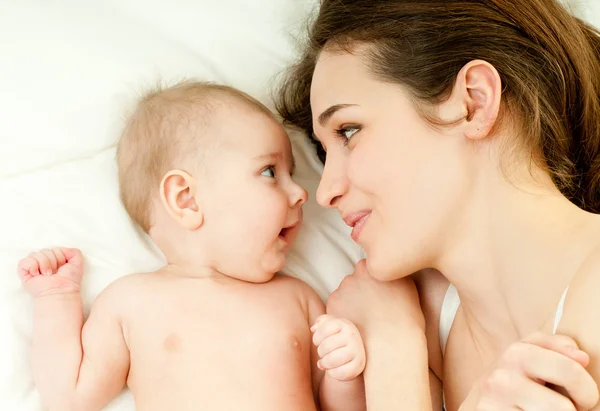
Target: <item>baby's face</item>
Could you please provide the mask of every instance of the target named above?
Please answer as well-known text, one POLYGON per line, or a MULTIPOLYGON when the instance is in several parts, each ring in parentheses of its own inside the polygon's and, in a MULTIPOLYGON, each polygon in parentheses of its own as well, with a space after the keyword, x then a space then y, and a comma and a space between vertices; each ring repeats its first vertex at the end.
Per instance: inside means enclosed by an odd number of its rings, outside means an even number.
POLYGON ((214 241, 218 269, 229 276, 252 282, 264 282, 269 280, 284 266, 286 253, 295 239, 302 220, 302 206, 308 197, 306 191, 292 180, 294 163, 289 138, 280 124, 268 115, 242 108, 232 110, 225 110, 212 120, 218 144, 200 188, 205 193, 199 193, 199 197, 204 204, 199 204, 205 215, 204 228, 214 241))

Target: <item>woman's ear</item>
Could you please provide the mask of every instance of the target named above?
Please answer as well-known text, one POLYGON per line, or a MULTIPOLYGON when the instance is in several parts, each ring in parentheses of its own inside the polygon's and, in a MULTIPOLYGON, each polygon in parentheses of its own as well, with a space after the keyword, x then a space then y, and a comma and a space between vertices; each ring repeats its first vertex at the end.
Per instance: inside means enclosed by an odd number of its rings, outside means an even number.
POLYGON ((456 107, 460 107, 461 113, 453 118, 464 117, 463 128, 464 135, 471 139, 479 139, 486 138, 490 133, 499 115, 502 89, 502 83, 498 72, 491 64, 482 60, 473 60, 464 66, 458 73, 452 93, 448 101, 442 104, 452 104, 456 107))
POLYGON ((198 205, 196 200, 197 192, 197 188, 195 180, 191 175, 184 171, 180 170, 170 170, 163 178, 160 185, 160 197, 162 203, 169 215, 173 218, 183 227, 190 230, 194 230, 200 227, 203 223, 203 214, 198 205))

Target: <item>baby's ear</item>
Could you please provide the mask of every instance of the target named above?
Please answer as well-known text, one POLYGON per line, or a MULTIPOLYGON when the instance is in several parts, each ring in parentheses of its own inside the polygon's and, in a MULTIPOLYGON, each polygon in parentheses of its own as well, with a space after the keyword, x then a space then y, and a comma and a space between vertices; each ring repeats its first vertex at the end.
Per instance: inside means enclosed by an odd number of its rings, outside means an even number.
POLYGON ((194 230, 200 227, 203 222, 203 215, 196 201, 196 192, 197 188, 195 180, 189 173, 181 170, 170 170, 163 178, 160 185, 160 195, 161 201, 168 213, 172 217, 183 227, 190 230, 194 230))

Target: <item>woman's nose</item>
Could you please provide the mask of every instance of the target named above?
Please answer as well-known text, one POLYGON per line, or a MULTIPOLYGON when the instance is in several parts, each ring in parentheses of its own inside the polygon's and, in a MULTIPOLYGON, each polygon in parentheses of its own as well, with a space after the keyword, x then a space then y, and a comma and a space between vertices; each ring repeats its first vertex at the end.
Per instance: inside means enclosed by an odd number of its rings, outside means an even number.
POLYGON ((322 207, 331 208, 336 208, 341 197, 347 192, 349 185, 348 179, 346 175, 343 163, 337 159, 330 153, 328 155, 317 191, 316 196, 317 201, 322 207))

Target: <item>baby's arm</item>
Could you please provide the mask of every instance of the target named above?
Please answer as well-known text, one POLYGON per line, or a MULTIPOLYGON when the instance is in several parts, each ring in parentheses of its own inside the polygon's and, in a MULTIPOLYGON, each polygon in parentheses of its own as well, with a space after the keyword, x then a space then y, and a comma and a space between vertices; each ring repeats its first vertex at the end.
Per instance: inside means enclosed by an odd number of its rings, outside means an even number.
POLYGON ((309 313, 311 328, 313 335, 312 357, 313 381, 317 382, 318 395, 321 411, 366 411, 366 405, 363 372, 366 360, 365 351, 361 337, 356 327, 349 321, 324 314, 324 305, 316 294, 309 301, 309 313))
POLYGON ((35 253, 20 262, 18 269, 23 285, 34 298, 34 323, 32 357, 34 378, 43 401, 49 410, 72 411, 88 411, 99 410, 124 388, 129 369, 129 352, 124 340, 121 324, 117 314, 114 287, 109 287, 95 300, 88 320, 83 324, 82 302, 79 290, 83 271, 83 258, 78 249, 53 249, 35 253))

